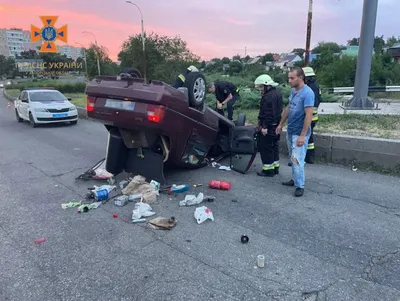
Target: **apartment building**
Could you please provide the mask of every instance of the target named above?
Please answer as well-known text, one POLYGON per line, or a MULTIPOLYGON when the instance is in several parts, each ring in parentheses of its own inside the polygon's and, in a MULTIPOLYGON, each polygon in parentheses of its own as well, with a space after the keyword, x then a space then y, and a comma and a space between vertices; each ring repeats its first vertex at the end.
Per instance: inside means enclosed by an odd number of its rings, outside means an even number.
POLYGON ((12 28, 10 29, 0 29, 0 55, 3 55, 7 57, 14 57, 18 56, 21 52, 31 50, 37 50, 37 46, 39 46, 42 44, 40 42, 32 43, 30 41, 30 30, 24 30, 16 28, 12 28))
POLYGON ((66 45, 61 45, 63 46, 57 46, 58 50, 60 54, 63 54, 69 58, 73 58, 71 59, 76 60, 80 57, 83 58, 84 54, 84 52, 82 48, 75 47, 66 45))

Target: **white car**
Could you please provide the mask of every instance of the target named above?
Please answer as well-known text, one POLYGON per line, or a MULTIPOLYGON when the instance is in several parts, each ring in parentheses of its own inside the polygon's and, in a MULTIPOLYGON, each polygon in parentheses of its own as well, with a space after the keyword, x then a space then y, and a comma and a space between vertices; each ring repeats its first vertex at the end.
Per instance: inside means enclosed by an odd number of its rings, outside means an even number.
POLYGON ((51 89, 43 89, 38 88, 34 89, 26 89, 21 92, 14 102, 15 112, 18 123, 24 120, 29 121, 33 127, 37 127, 38 124, 68 122, 72 124, 76 124, 78 120, 78 114, 76 106, 69 101, 70 100, 57 90, 51 89))

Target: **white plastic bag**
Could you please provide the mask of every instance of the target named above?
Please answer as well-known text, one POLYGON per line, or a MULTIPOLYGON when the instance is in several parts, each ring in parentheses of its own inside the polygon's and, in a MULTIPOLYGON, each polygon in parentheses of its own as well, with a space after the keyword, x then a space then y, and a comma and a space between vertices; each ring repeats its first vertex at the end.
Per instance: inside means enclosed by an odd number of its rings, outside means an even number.
POLYGON ((205 220, 210 219, 211 221, 215 221, 214 220, 213 214, 211 210, 205 206, 204 206, 196 208, 194 215, 194 216, 198 224, 200 224, 204 222, 205 220))
POLYGON ((133 210, 132 219, 132 220, 139 219, 142 217, 147 217, 155 215, 155 212, 152 212, 152 209, 150 205, 146 203, 145 203, 140 202, 135 204, 135 209, 133 210))
POLYGON ((197 205, 203 202, 204 198, 204 194, 203 193, 199 193, 197 197, 194 195, 186 195, 184 200, 180 201, 179 206, 188 206, 197 205))

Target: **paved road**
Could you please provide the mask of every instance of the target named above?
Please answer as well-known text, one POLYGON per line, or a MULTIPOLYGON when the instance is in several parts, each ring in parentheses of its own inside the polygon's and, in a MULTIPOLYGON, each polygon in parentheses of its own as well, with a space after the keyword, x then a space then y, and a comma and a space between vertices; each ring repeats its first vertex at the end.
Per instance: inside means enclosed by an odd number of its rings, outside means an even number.
POLYGON ((356 172, 343 168, 315 165, 307 168, 308 188, 303 199, 294 199, 292 191, 279 183, 289 177, 289 168, 283 167, 280 177, 272 179, 257 178, 253 169, 247 176, 215 170, 211 167, 198 171, 169 173, 168 177, 171 183, 206 183, 211 179, 224 179, 232 181, 231 191, 210 191, 206 188, 195 188, 217 197, 217 201, 206 204, 213 210, 215 221, 197 225, 193 217, 194 207, 179 208, 178 203, 181 197, 161 196, 153 208, 158 215, 178 218, 177 226, 170 231, 150 230, 143 225, 130 224, 133 203, 119 209, 110 203, 85 214, 77 214, 75 209, 61 210, 61 202, 81 199, 90 183, 76 183, 73 178, 104 157, 106 132, 100 124, 82 120, 75 126, 31 128, 27 123, 16 123, 12 108, 8 110, 2 97, 0 103, 0 238, 0 300, 86 300, 197 300, 386 300, 400 300, 400 201, 398 196, 399 178, 356 172), (258 254, 265 255, 265 269, 254 267, 258 254), (44 236, 48 240, 40 245, 34 245, 34 239, 44 236), (250 239, 248 244, 240 244, 241 234, 247 234, 250 239), (115 212, 120 218, 112 219, 115 212))

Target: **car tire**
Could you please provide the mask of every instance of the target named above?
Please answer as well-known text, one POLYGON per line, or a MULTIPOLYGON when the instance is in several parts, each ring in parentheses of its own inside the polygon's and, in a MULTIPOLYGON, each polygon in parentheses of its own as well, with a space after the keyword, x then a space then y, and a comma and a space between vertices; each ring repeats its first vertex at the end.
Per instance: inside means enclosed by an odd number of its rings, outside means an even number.
POLYGON ((139 70, 135 68, 129 67, 124 67, 121 72, 120 76, 122 76, 124 74, 128 74, 134 78, 142 78, 142 76, 139 70))
POLYGON ((72 125, 76 125, 78 121, 79 120, 74 120, 76 121, 71 121, 70 124, 72 125))
POLYGON ((246 120, 246 115, 242 113, 241 112, 238 116, 237 120, 234 122, 236 126, 245 126, 246 120))
POLYGON ((30 111, 29 114, 29 121, 32 127, 35 128, 37 127, 37 123, 35 122, 31 113, 30 111))
POLYGON ((202 73, 198 72, 192 72, 187 75, 185 83, 185 86, 188 90, 189 103, 191 107, 198 108, 199 108, 205 105, 204 104, 206 97, 206 81, 205 77, 202 73))
POLYGON ((16 117, 17 121, 19 122, 23 122, 23 120, 20 116, 17 109, 15 109, 16 117))

